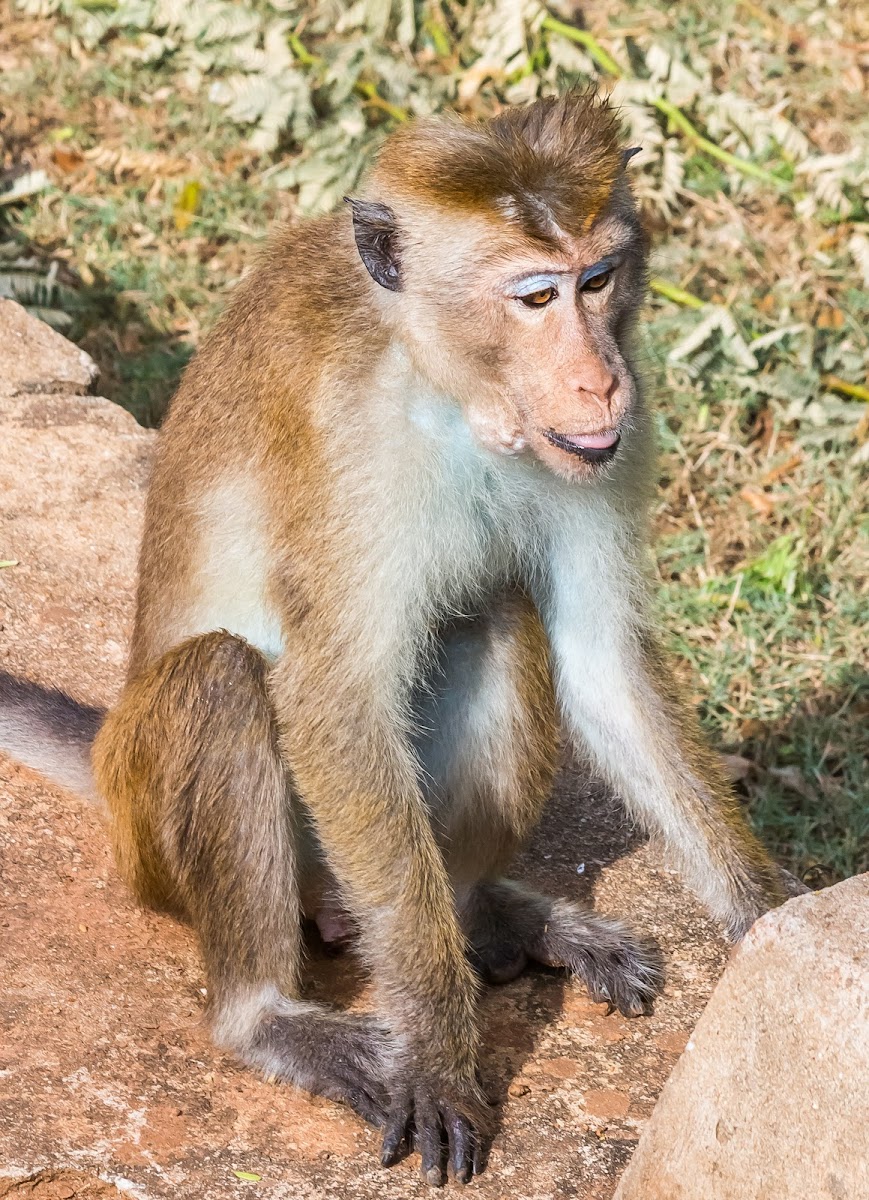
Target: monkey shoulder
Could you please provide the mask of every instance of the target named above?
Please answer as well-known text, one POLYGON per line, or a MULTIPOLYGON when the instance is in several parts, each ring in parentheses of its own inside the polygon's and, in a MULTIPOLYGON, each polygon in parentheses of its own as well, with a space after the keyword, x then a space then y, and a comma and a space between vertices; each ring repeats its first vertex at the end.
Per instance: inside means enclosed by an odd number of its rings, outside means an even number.
POLYGON ((371 290, 376 288, 359 262, 347 217, 339 213, 276 229, 251 269, 234 290, 225 311, 197 351, 172 402, 166 428, 170 440, 181 446, 187 430, 198 446, 227 429, 241 435, 246 425, 257 422, 265 409, 271 417, 296 423, 314 403, 329 379, 359 375, 360 371, 372 369, 389 341, 371 290))

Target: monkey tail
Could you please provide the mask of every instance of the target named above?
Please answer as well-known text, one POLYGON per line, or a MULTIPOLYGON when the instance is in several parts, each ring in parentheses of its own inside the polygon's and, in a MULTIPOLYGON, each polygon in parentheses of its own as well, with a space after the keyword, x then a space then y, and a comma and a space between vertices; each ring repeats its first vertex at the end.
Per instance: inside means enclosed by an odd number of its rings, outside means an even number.
POLYGON ((0 750, 25 765, 38 771, 51 781, 91 800, 98 800, 90 759, 91 747, 105 715, 105 710, 78 702, 60 690, 45 687, 0 671, 0 750))

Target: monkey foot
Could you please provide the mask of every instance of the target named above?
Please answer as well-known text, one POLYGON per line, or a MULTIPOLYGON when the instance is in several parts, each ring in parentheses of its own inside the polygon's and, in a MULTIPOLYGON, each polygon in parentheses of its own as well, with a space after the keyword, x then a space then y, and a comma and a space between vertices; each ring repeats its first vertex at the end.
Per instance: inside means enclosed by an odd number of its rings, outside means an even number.
POLYGON ((654 1000, 663 985, 662 955, 653 941, 634 932, 617 920, 585 912, 577 907, 561 901, 552 907, 559 915, 541 939, 532 957, 545 965, 565 968, 584 982, 592 999, 607 1002, 611 1011, 618 1011, 628 1017, 652 1014, 654 1000))
POLYGON ((649 1013, 663 982, 662 958, 656 944, 619 921, 592 912, 579 905, 563 900, 554 901, 506 882, 481 884, 476 888, 462 915, 470 946, 470 960, 482 978, 489 983, 506 983, 521 973, 529 959, 550 967, 565 968, 583 981, 593 999, 604 1001, 628 1017, 649 1013))
POLYGON ((363 1119, 376 1127, 384 1127, 391 1107, 385 1079, 387 1066, 392 1054, 391 1043, 384 1029, 367 1017, 334 1012, 316 1005, 281 998, 277 1011, 263 1018, 255 1028, 241 1039, 215 1039, 250 1065, 270 1076, 284 1080, 313 1093, 347 1104, 363 1119))

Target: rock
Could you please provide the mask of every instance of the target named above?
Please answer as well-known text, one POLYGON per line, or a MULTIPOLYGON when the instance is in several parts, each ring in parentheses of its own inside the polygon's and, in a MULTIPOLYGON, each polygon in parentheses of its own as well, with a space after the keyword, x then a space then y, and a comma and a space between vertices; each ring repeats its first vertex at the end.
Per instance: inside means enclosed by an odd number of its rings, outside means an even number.
POLYGON ((30 316, 23 307, 10 300, 0 299, 0 396, 34 393, 76 394, 90 392, 99 371, 89 356, 46 324, 30 316))
MULTIPOLYGON (((341 1106, 263 1081, 214 1049, 202 1024, 204 978, 191 930, 137 906, 114 874, 104 829, 93 809, 5 758, 0 763, 0 1195, 52 1195, 61 1184, 88 1196, 113 1183, 134 1196, 220 1200, 246 1192, 279 1200, 427 1196, 413 1160, 386 1172, 378 1166, 378 1137, 341 1106)), ((563 774, 547 816, 517 873, 537 887, 575 899, 592 898, 601 910, 631 919, 662 942, 669 982, 653 1017, 629 1021, 588 1000, 581 988, 551 972, 535 972, 484 996, 484 1078, 503 1109, 488 1172, 471 1189, 482 1200, 608 1199, 685 1038, 689 1035, 726 960, 726 946, 703 913, 647 847, 631 839, 621 808, 568 767, 563 774)), ((79 354, 18 313, 11 320, 36 347, 45 336, 61 358, 16 365, 17 378, 43 390, 8 389, 0 399, 0 559, 18 559, 19 566, 0 570, 0 666, 101 705, 113 701, 121 684, 132 612, 136 553, 153 435, 105 400, 44 390, 70 378, 56 364, 79 354)), ((371 1001, 352 955, 328 959, 311 947, 308 977, 311 998, 363 1007, 371 1001)), ((12 378, 6 356, 9 336, 0 338, 0 378, 12 378)))
POLYGON ((155 432, 142 429, 128 412, 102 398, 71 394, 89 386, 97 371, 89 357, 15 303, 3 300, 0 307, 0 558, 16 564, 0 570, 0 669, 26 674, 42 683, 69 689, 83 699, 91 694, 105 703, 121 680, 143 500, 155 432), (90 642, 88 667, 83 669, 82 648, 90 642))
POLYGON ((75 1200, 121 1200, 123 1193, 116 1187, 103 1181, 97 1176, 73 1170, 41 1171, 24 1179, 0 1181, 0 1200, 75 1200))
POLYGON ((614 1200, 855 1200, 869 1196, 869 875, 864 874, 812 895, 799 897, 758 922, 736 952, 662 1094, 614 1200))

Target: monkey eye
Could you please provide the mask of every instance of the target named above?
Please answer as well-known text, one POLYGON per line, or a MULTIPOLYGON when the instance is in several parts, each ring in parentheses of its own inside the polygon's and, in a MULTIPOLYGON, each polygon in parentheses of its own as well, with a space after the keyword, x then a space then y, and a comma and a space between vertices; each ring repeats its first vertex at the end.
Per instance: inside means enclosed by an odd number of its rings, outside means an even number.
POLYGON ((518 297, 524 305, 530 308, 540 308, 549 304, 558 295, 557 290, 553 284, 527 294, 518 297))
POLYGON ((583 292, 595 292, 602 291, 610 282, 614 271, 610 268, 592 276, 580 283, 580 290, 583 292))

